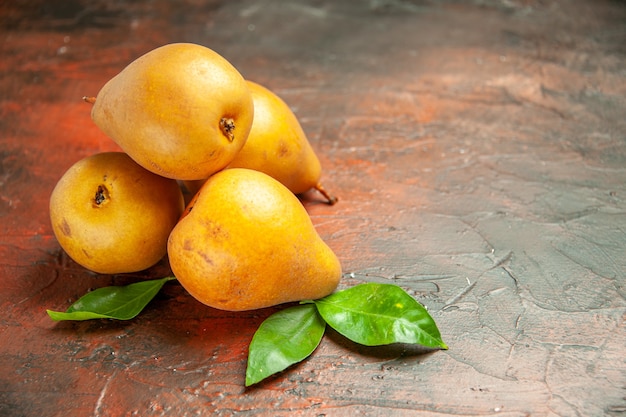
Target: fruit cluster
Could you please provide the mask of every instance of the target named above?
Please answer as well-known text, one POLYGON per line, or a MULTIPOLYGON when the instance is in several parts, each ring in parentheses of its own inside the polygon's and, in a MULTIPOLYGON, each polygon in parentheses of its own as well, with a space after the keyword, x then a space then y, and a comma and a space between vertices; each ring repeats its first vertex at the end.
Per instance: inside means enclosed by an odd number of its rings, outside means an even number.
POLYGON ((94 154, 74 164, 60 179, 50 196, 50 216, 53 230, 61 247, 79 264, 95 272, 108 274, 136 272, 151 267, 167 254, 174 275, 193 297, 210 306, 232 311, 262 308, 291 301, 322 298, 335 290, 341 276, 340 261, 316 231, 307 212, 296 195, 315 188, 332 204, 337 201, 320 186, 321 166, 295 115, 279 97, 267 88, 247 80, 223 57, 206 47, 187 43, 174 43, 157 48, 138 58, 105 84, 96 97, 84 98, 93 105, 91 115, 95 124, 124 151, 94 154), (194 195, 186 208, 181 187, 191 190, 194 195))

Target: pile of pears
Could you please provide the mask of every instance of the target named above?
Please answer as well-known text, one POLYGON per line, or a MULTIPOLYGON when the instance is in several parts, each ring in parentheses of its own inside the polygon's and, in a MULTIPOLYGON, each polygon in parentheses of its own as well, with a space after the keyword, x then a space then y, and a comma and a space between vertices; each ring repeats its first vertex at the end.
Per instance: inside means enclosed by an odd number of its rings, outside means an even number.
POLYGON ((330 205, 338 201, 320 185, 321 165, 296 117, 284 101, 267 88, 246 79, 223 57, 207 47, 188 43, 174 43, 159 47, 138 58, 105 84, 96 96, 84 98, 92 104, 91 116, 95 124, 121 148, 122 152, 105 152, 86 157, 69 168, 57 183, 50 197, 50 217, 53 230, 60 245, 73 260, 87 269, 104 274, 132 273, 151 267, 167 255, 173 273, 184 288, 199 301, 211 307, 232 311, 257 309, 294 301, 324 297, 335 290, 341 277, 341 265, 336 255, 318 234, 298 195, 312 189, 317 190, 330 205), (183 189, 190 191, 193 196, 186 204, 183 189))

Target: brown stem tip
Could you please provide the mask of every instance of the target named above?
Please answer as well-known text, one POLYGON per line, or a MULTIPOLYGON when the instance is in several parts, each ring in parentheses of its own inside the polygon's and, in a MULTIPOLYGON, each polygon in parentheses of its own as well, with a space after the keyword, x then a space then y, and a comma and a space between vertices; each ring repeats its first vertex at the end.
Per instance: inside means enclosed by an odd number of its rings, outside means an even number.
POLYGON ((327 202, 329 205, 333 205, 337 203, 338 199, 337 197, 330 194, 328 192, 322 185, 323 184, 319 183, 313 188, 316 190, 326 198, 327 202))
POLYGON ((96 97, 83 96, 83 101, 84 101, 91 104, 95 104, 96 100, 96 97))

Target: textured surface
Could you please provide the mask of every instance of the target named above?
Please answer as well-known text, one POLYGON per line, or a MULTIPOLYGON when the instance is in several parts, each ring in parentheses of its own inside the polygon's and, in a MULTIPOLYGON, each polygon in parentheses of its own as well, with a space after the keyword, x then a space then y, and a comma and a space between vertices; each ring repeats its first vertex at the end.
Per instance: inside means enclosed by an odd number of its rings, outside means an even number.
POLYGON ((118 416, 271 415, 386 416, 391 415, 626 416, 626 300, 626 3, 606 0, 479 0, 469 1, 389 0, 280 2, 267 0, 114 2, 78 0, 56 2, 38 1, 0 2, 0 274, 3 284, 0 296, 0 416, 118 416), (392 282, 402 286, 430 309, 450 350, 430 353, 397 347, 371 349, 355 346, 329 331, 312 358, 251 389, 243 388, 247 347, 255 329, 274 309, 243 313, 224 313, 200 305, 175 284, 168 285, 137 319, 127 322, 52 323, 44 309, 62 310, 88 289, 169 274, 166 262, 137 276, 95 276, 66 257, 52 236, 47 211, 48 196, 63 171, 81 157, 117 147, 92 124, 83 95, 95 95, 102 85, 132 60, 156 46, 175 41, 196 42, 210 47, 229 59, 245 76, 274 90, 294 109, 325 167, 324 184, 341 199, 334 207, 319 204, 314 193, 305 202, 319 232, 341 259, 345 272, 342 288, 364 281, 392 282))

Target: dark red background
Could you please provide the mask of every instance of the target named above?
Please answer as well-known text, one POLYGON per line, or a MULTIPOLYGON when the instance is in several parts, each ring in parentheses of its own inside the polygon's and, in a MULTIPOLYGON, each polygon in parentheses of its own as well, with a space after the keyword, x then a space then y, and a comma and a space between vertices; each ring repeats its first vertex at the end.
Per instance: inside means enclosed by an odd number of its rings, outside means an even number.
POLYGON ((620 416, 626 411, 625 337, 626 203, 626 6, 623 1, 559 0, 464 1, 425 0, 301 1, 81 1, 1 1, 0 5, 0 337, 0 416, 169 416, 220 415, 387 416, 391 415, 620 416), (44 310, 62 310, 90 289, 169 274, 166 261, 144 273, 127 276, 95 276, 68 259, 52 236, 47 207, 50 191, 66 169, 82 157, 117 147, 93 125, 83 95, 95 95, 103 84, 133 59, 162 44, 181 41, 201 43, 223 54, 247 77, 271 88, 292 106, 324 166, 324 184, 341 199, 335 207, 321 204, 313 193, 304 201, 319 232, 341 259, 345 273, 341 288, 368 281, 397 283, 430 309, 450 350, 429 353, 405 347, 363 348, 329 332, 310 359, 248 390, 244 386, 247 346, 256 328, 274 309, 230 314, 202 306, 172 282, 135 320, 54 323, 44 310))

